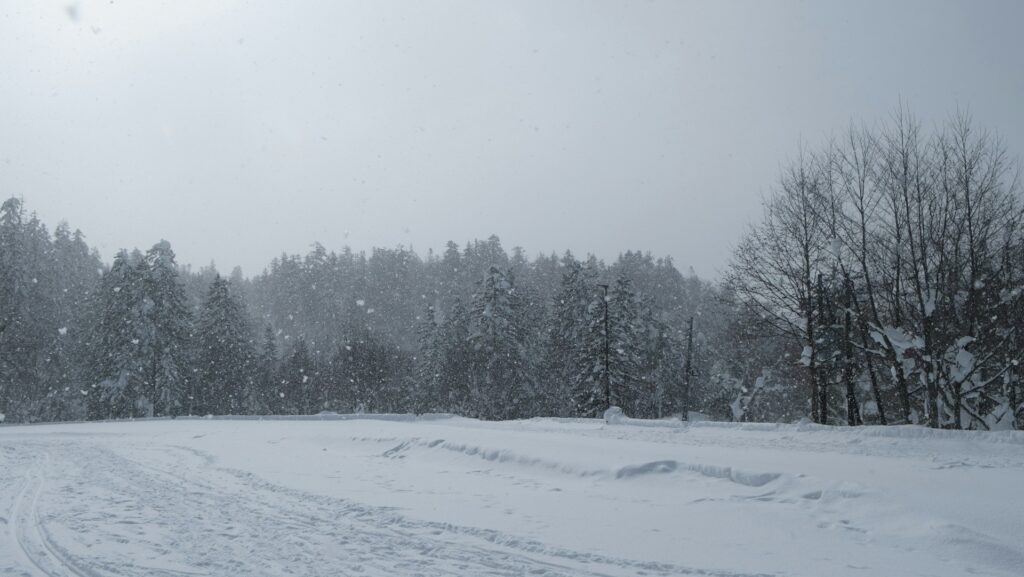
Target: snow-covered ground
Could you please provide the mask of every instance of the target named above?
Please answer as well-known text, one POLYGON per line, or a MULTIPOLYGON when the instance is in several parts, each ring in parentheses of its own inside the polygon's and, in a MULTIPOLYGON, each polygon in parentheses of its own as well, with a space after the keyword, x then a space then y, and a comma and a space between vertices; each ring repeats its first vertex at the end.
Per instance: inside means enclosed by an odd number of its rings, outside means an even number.
POLYGON ((1024 434, 940 432, 911 427, 845 429, 800 425, 691 424, 539 420, 491 423, 458 418, 356 420, 186 420, 1 427, 0 432, 0 576, 363 575, 802 575, 811 576, 1024 575, 1024 434))

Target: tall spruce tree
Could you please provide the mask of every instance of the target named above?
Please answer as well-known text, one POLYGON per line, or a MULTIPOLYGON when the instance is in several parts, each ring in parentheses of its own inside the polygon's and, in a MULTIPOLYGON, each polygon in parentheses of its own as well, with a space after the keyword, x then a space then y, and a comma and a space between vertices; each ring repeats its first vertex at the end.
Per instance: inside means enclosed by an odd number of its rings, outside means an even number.
POLYGON ((473 302, 473 332, 470 338, 475 350, 475 402, 477 414, 482 418, 493 419, 519 418, 525 415, 525 409, 531 402, 534 388, 532 367, 527 348, 527 337, 524 320, 524 304, 516 289, 514 279, 510 274, 492 266, 487 274, 479 283, 473 302))
POLYGON ((143 324, 142 328, 141 357, 143 376, 143 394, 147 401, 149 414, 159 416, 176 414, 181 410, 186 390, 186 379, 188 375, 191 319, 183 286, 178 279, 178 272, 174 253, 168 241, 161 241, 153 246, 146 254, 143 267, 142 290, 143 324))
POLYGON ((298 338, 289 356, 281 368, 281 385, 282 413, 292 415, 309 414, 313 406, 309 391, 312 389, 315 372, 314 362, 307 341, 303 338, 298 338))
POLYGON ((599 344, 594 342, 593 329, 601 330, 599 326, 593 324, 597 271, 589 267, 585 267, 569 254, 562 259, 565 270, 562 277, 561 285, 553 304, 552 327, 550 331, 545 364, 550 381, 545 388, 547 403, 554 413, 565 416, 574 415, 592 415, 596 411, 600 396, 592 377, 595 364, 595 355, 600 354, 599 344))
POLYGON ((62 222, 55 231, 52 245, 52 269, 47 281, 47 319, 35 319, 48 337, 43 343, 41 362, 37 362, 36 374, 40 380, 41 397, 33 409, 40 420, 54 421, 86 418, 84 393, 88 389, 89 374, 86 369, 90 347, 88 330, 91 325, 90 295, 98 288, 100 264, 98 256, 90 251, 79 232, 72 233, 68 225, 62 222))
POLYGON ((616 279, 607 298, 608 316, 608 379, 613 401, 631 415, 640 417, 652 415, 655 402, 655 391, 648 389, 646 381, 642 378, 641 367, 643 350, 641 339, 647 335, 641 317, 641 306, 632 289, 630 279, 620 274, 616 279))
POLYGON ((97 301, 101 308, 94 338, 95 346, 92 367, 93 378, 88 405, 90 418, 125 418, 140 415, 139 400, 143 387, 143 368, 140 362, 144 323, 142 301, 143 272, 140 254, 122 250, 115 257, 111 268, 103 276, 97 301))
POLYGON ((419 340, 415 365, 415 369, 410 387, 412 396, 412 404, 414 412, 420 413, 443 410, 440 404, 439 385, 441 366, 441 353, 440 330, 437 323, 433 304, 428 304, 425 309, 423 316, 419 321, 417 329, 419 340))
POLYGON ((204 401, 197 406, 198 411, 224 414, 237 414, 250 411, 253 405, 253 393, 255 378, 255 355, 249 323, 244 304, 232 293, 230 283, 218 275, 214 278, 200 312, 197 324, 196 355, 198 370, 198 388, 201 392, 199 396, 204 401))
POLYGON ((455 297, 450 312, 441 324, 437 333, 438 365, 437 392, 438 402, 443 410, 466 415, 472 412, 471 395, 472 372, 475 354, 473 344, 470 340, 471 328, 470 312, 463 304, 461 298, 455 297))
POLYGON ((275 332, 270 325, 265 325, 262 346, 256 365, 257 373, 255 387, 257 392, 254 398, 255 407, 254 412, 258 414, 280 414, 282 405, 279 389, 280 380, 278 351, 275 332))

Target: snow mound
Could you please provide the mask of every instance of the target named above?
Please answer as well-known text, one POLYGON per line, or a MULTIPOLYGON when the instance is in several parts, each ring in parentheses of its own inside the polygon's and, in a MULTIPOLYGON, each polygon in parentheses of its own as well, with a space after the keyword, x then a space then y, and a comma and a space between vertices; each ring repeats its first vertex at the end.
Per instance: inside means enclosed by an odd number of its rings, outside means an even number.
POLYGON ((662 460, 620 468, 615 474, 616 478, 620 479, 652 474, 659 474, 670 473, 683 470, 699 474, 708 477, 726 480, 749 487, 762 487, 780 478, 782 475, 778 473, 754 473, 738 470, 731 467, 695 464, 687 464, 672 460, 662 460))
POLYGON ((603 417, 606 423, 611 424, 619 424, 625 422, 626 418, 621 407, 613 406, 604 411, 603 417))
MULTIPOLYGON (((619 466, 610 463, 602 467, 591 462, 585 465, 575 464, 568 459, 564 460, 528 454, 513 449, 486 447, 468 443, 447 441, 443 439, 431 439, 414 438, 402 440, 381 453, 381 457, 392 459, 405 459, 417 456, 425 461, 431 459, 429 453, 437 450, 450 452, 462 457, 470 457, 492 463, 539 469, 581 478, 596 478, 610 480, 623 480, 675 473, 691 473, 714 479, 719 479, 750 487, 761 487, 778 479, 783 475, 773 472, 758 472, 748 471, 729 466, 695 463, 687 463, 671 459, 665 459, 619 466)), ((396 439, 367 439, 372 441, 394 443, 396 439)))

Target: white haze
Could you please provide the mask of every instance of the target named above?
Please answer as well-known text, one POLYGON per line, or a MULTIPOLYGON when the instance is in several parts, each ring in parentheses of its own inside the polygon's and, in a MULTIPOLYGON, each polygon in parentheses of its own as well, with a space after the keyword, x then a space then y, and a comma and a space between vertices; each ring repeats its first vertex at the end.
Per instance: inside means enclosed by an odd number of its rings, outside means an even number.
POLYGON ((780 163, 793 154, 800 139, 816 143, 855 120, 882 121, 903 100, 926 122, 941 121, 959 106, 971 109, 978 125, 999 129, 1014 155, 1024 149, 1022 4, 1015 2, 804 3, 800 2, 287 2, 102 0, 74 2, 5 2, 0 7, 0 196, 18 195, 50 225, 66 218, 109 258, 120 247, 149 246, 162 237, 171 241, 182 262, 257 272, 280 251, 305 252, 315 240, 330 248, 410 245, 422 252, 494 233, 531 254, 569 249, 610 259, 625 249, 652 250, 706 276, 717 276, 745 225, 760 213, 759 199, 773 184, 780 163))

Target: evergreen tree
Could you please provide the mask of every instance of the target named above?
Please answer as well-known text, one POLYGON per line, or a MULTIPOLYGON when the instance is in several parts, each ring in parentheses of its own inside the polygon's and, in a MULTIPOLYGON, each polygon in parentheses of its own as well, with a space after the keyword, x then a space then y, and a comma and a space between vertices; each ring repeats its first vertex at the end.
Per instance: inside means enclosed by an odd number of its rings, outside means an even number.
POLYGON ((474 348, 476 365, 474 369, 474 394, 477 414, 482 418, 495 419, 519 418, 525 415, 525 408, 532 402, 533 388, 533 372, 527 348, 527 336, 525 328, 523 302, 516 290, 513 276, 492 266, 486 277, 480 281, 473 303, 473 332, 470 338, 474 348))
POLYGON ((278 351, 275 333, 271 325, 266 325, 264 330, 263 343, 257 362, 257 376, 255 386, 257 393, 254 398, 254 414, 280 414, 282 410, 282 400, 278 389, 280 384, 278 351))
POLYGON ((16 334, 22 321, 20 314, 20 303, 24 293, 20 236, 22 227, 23 210, 21 201, 15 197, 6 200, 0 208, 0 413, 9 414, 16 399, 15 383, 18 377, 16 334))
POLYGON ((472 371, 475 353, 470 337, 470 314, 460 298, 456 297, 450 311, 437 332, 438 365, 437 390, 436 394, 441 410, 466 415, 472 412, 471 395, 472 371))
POLYGON ((545 389, 548 399, 545 404, 556 414, 567 416, 580 414, 593 415, 600 395, 594 386, 592 375, 596 357, 600 352, 590 332, 595 328, 593 314, 596 285, 596 270, 584 266, 569 254, 562 259, 565 270, 553 307, 553 325, 549 334, 546 362, 549 383, 545 389))
POLYGON ((418 414, 442 410, 438 404, 442 399, 438 393, 441 367, 441 352, 440 331, 436 321, 433 304, 427 306, 417 328, 419 344, 414 373, 411 386, 413 410, 418 414))
POLYGON ((639 368, 645 390, 652 395, 650 401, 644 404, 641 416, 660 418, 677 411, 682 418, 686 418, 694 396, 693 392, 686 389, 686 372, 688 365, 693 371, 693 363, 687 364, 684 356, 685 346, 678 334, 667 325, 653 318, 649 308, 641 316, 642 322, 641 357, 642 361, 639 368))
POLYGON ((143 326, 141 347, 144 394, 149 407, 149 414, 159 416, 176 414, 181 408, 186 389, 186 381, 189 362, 189 348, 191 317, 187 304, 183 286, 179 283, 175 256, 168 242, 162 240, 147 251, 144 262, 142 285, 143 326))
POLYGON ((307 342, 304 338, 299 338, 296 342, 291 353, 281 369, 281 373, 282 413, 290 415, 311 414, 313 405, 310 392, 314 385, 315 369, 307 342))
POLYGON ((198 368, 197 390, 202 401, 197 403, 196 408, 202 413, 235 414, 247 412, 252 408, 255 376, 254 350, 244 304, 232 293, 230 283, 218 275, 210 286, 207 297, 200 312, 197 324, 196 357, 198 368))
POLYGON ((54 237, 54 265, 59 281, 55 288, 53 309, 56 330, 52 332, 51 359, 56 371, 47 379, 51 384, 51 398, 54 404, 48 420, 86 419, 85 397, 91 385, 88 367, 91 348, 91 328, 94 324, 93 296, 99 289, 102 267, 101 260, 96 252, 89 249, 80 230, 71 232, 67 223, 61 223, 56 229, 54 237))
POLYGON ((111 268, 103 275, 98 302, 101 308, 94 341, 96 347, 93 362, 94 382, 89 393, 89 417, 93 419, 102 418, 125 418, 137 415, 139 395, 143 389, 141 344, 143 335, 142 283, 141 255, 128 253, 122 249, 115 257, 111 268))
POLYGON ((21 200, 10 198, 0 206, 0 412, 5 412, 15 420, 38 420, 44 417, 40 404, 45 401, 52 384, 50 378, 55 371, 51 365, 50 348, 59 325, 53 303, 60 284, 59 273, 52 267, 53 249, 47 229, 34 215, 26 215, 21 200))
POLYGON ((367 329, 351 329, 350 335, 339 349, 332 362, 337 368, 337 380, 349 407, 356 412, 402 412, 412 410, 414 401, 409 398, 411 392, 406 387, 412 379, 414 368, 413 356, 367 329))
MULTIPOLYGON (((626 413, 638 417, 647 417, 653 415, 656 402, 656 391, 647 387, 648 383, 642 378, 641 367, 643 350, 641 339, 646 336, 646 328, 641 318, 641 306, 632 290, 630 279, 619 274, 607 298, 608 316, 608 379, 613 403, 623 408, 626 413)), ((601 371, 605 370, 602 364, 601 371)))

